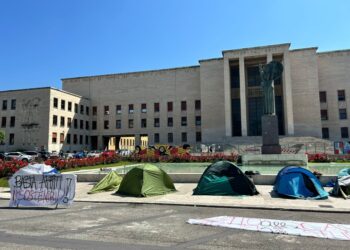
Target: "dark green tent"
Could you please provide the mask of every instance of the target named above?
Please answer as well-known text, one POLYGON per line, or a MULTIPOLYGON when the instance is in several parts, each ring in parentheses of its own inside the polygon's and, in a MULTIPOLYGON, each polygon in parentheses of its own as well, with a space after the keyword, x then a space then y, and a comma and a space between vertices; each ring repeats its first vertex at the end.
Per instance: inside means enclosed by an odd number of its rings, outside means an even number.
POLYGON ((193 191, 193 195, 254 195, 258 194, 255 186, 247 176, 236 166, 232 163, 227 161, 220 161, 210 165, 203 173, 197 186, 193 191))
POLYGON ((122 177, 118 175, 115 171, 112 171, 101 180, 96 184, 94 186, 88 193, 89 194, 91 194, 99 192, 110 191, 114 191, 118 190, 122 180, 122 177))
POLYGON ((145 197, 165 194, 176 190, 173 183, 171 179, 167 174, 167 173, 155 166, 150 164, 146 164, 135 167, 128 172, 124 177, 117 192, 115 193, 124 195, 135 196, 141 196, 145 197))

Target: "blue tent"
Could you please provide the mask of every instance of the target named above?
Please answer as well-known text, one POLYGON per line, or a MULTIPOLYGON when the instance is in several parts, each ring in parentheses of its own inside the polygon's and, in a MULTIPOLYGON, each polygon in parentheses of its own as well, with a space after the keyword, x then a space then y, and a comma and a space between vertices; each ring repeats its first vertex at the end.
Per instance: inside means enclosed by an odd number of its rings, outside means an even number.
POLYGON ((310 171, 306 169, 301 167, 291 166, 287 166, 280 170, 276 178, 274 187, 274 191, 278 194, 282 196, 286 196, 294 198, 311 199, 328 199, 328 194, 323 188, 320 182, 310 171))

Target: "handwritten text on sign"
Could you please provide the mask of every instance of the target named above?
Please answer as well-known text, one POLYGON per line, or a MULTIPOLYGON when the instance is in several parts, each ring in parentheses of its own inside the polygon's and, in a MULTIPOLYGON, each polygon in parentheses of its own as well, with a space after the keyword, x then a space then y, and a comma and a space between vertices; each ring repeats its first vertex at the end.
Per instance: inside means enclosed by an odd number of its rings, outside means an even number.
POLYGON ((75 196, 76 176, 71 174, 58 175, 16 175, 11 178, 9 182, 10 183, 11 197, 9 207, 16 207, 20 205, 25 206, 38 206, 61 205, 71 205, 75 196))

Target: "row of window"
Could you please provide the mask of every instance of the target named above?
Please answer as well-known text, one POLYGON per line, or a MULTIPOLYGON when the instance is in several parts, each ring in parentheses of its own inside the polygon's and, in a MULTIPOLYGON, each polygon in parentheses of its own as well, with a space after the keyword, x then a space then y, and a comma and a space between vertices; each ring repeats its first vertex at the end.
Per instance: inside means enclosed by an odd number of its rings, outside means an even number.
MULTIPOLYGON (((2 117, 1 120, 1 128, 6 128, 7 126, 7 117, 2 117)), ((15 116, 11 116, 10 119, 10 127, 15 127, 15 120, 16 122, 15 116)))
MULTIPOLYGON (((160 112, 160 103, 154 103, 153 109, 154 113, 156 113, 160 112)), ((142 103, 140 107, 141 113, 147 113, 147 105, 146 103, 142 103)), ((200 100, 195 100, 195 110, 199 111, 200 109, 201 111, 201 104, 200 100)), ((187 111, 187 102, 185 101, 181 101, 181 111, 187 111)), ((167 111, 172 113, 173 109, 173 102, 167 102, 167 111)), ((128 112, 129 114, 133 114, 135 110, 134 108, 134 104, 129 104, 128 107, 128 112)), ((106 105, 105 107, 104 105, 104 114, 109 116, 110 112, 110 106, 106 105)), ((116 105, 116 114, 122 114, 122 105, 116 105)), ((92 109, 92 113, 93 115, 97 115, 97 106, 93 106, 92 109)))
MULTIPOLYGON (((73 125, 74 129, 78 129, 78 119, 67 118, 67 127, 70 128, 72 127, 72 122, 73 120, 73 125)), ((55 126, 59 125, 58 124, 58 117, 57 115, 53 115, 52 125, 55 126)), ((65 117, 61 116, 60 119, 60 127, 65 127, 65 117)), ((80 129, 84 129, 84 120, 79 120, 79 127, 80 129)), ((85 129, 88 130, 90 129, 89 122, 90 121, 85 121, 85 129)))
MULTIPOLYGON (((90 114, 90 110, 89 106, 80 105, 80 114, 84 114, 88 115, 90 114)), ((61 110, 66 110, 66 102, 65 100, 61 100, 60 105, 61 110)), ((57 109, 58 109, 58 102, 59 104, 58 98, 54 98, 53 101, 53 107, 57 109)), ((79 113, 79 104, 75 103, 74 104, 74 111, 75 113, 79 113)), ((72 111, 72 102, 67 102, 67 109, 68 111, 72 111)))
MULTIPOLYGON (((327 103, 327 92, 325 91, 320 91, 319 94, 319 98, 321 103, 327 103)), ((345 101, 346 99, 345 90, 339 90, 337 91, 338 101, 345 101)))
MULTIPOLYGON (((341 138, 349 138, 349 132, 348 127, 341 127, 340 130, 341 134, 341 138)), ((325 139, 329 139, 330 137, 329 132, 329 128, 325 127, 323 127, 322 130, 322 138, 325 139)))
MULTIPOLYGON (((66 137, 64 133, 60 133, 59 136, 59 143, 61 144, 65 143, 70 144, 78 144, 82 145, 84 144, 83 140, 84 136, 82 135, 73 134, 73 136, 70 136, 72 135, 68 133, 66 137), (79 141, 78 139, 79 137, 79 141)), ((52 144, 56 144, 58 141, 58 133, 54 132, 52 134, 52 144)), ((88 145, 89 143, 89 136, 87 135, 85 135, 85 145, 88 145)))
MULTIPOLYGON (((2 110, 7 110, 8 108, 8 102, 7 100, 3 100, 2 103, 2 110)), ((16 99, 12 99, 11 101, 11 105, 10 109, 13 110, 17 109, 16 108, 16 99)))
MULTIPOLYGON (((174 137, 173 133, 168 133, 167 136, 167 142, 169 143, 173 143, 174 141, 174 137)), ((183 143, 187 142, 187 134, 186 132, 182 132, 181 135, 181 142, 183 143)), ((154 136, 154 143, 160 143, 160 135, 159 133, 155 133, 154 136)), ((201 137, 201 132, 196 132, 196 142, 201 142, 202 136, 201 137)))
MULTIPOLYGON (((343 108, 339 109, 339 119, 342 120, 346 120, 347 118, 347 110, 343 108)), ((321 112, 321 120, 328 120, 328 110, 324 109, 322 109, 321 112)))
MULTIPOLYGON (((147 120, 148 119, 145 118, 141 119, 141 125, 140 123, 141 128, 147 128, 147 120)), ((195 126, 201 126, 201 116, 196 116, 195 119, 195 126)), ((172 117, 168 117, 167 124, 168 127, 173 127, 174 124, 173 119, 172 117)), ((155 127, 160 127, 160 118, 154 118, 153 125, 155 127)), ((187 126, 187 117, 181 117, 181 126, 187 126)), ((116 120, 116 129, 121 129, 122 127, 122 120, 116 120)), ((134 119, 129 119, 128 122, 128 128, 134 128, 134 119)), ((110 128, 109 124, 109 120, 105 120, 104 123, 104 129, 108 129, 110 128)))

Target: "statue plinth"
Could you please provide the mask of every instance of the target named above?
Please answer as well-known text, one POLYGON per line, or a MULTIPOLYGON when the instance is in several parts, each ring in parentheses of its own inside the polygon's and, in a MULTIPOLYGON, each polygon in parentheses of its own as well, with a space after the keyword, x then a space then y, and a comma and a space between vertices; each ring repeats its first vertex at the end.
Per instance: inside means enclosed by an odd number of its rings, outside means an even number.
POLYGON ((278 119, 276 115, 272 114, 274 115, 263 115, 262 118, 262 146, 261 153, 264 154, 281 154, 281 147, 279 143, 278 123, 278 119))

